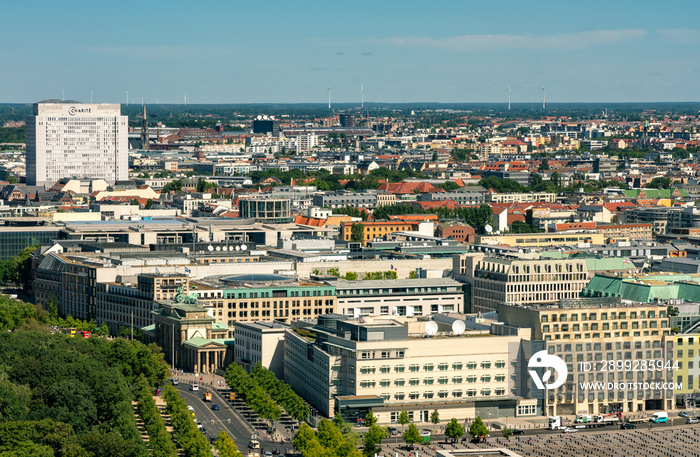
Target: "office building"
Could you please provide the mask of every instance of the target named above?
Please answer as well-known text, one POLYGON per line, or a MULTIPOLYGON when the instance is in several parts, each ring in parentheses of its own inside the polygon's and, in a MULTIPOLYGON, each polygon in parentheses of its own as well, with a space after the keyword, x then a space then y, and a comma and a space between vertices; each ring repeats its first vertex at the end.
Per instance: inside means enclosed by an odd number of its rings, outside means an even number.
MULTIPOLYGON (((529 356, 530 329, 506 327, 495 323, 485 330, 469 330, 455 333, 450 323, 410 318, 382 317, 367 317, 351 319, 341 315, 319 316, 318 325, 297 331, 287 330, 285 336, 285 379, 293 389, 329 418, 338 411, 345 420, 355 421, 371 409, 381 424, 397 423, 400 412, 405 409, 413 422, 427 423, 431 412, 438 408, 442 417, 454 417, 461 420, 478 416, 482 418, 537 414, 537 401, 521 390, 525 378, 520 371, 527 365, 525 357, 529 356), (315 340, 307 339, 305 335, 315 335, 315 340)), ((463 315, 450 319, 457 322, 463 315)))
POLYGON ((34 104, 33 115, 28 117, 26 123, 26 171, 27 183, 31 185, 51 185, 65 177, 103 179, 111 184, 128 179, 128 117, 121 115, 119 104, 87 104, 64 102, 41 102, 34 104))
POLYGON ((555 306, 520 306, 498 305, 498 317, 507 325, 531 328, 533 342, 544 341, 548 353, 560 357, 567 365, 568 377, 560 388, 547 390, 543 409, 546 415, 601 414, 611 412, 633 413, 673 408, 674 390, 655 388, 676 381, 676 371, 665 369, 667 361, 674 362, 673 345, 674 337, 670 335, 666 306, 643 304, 623 304, 618 300, 599 299, 595 300, 565 300, 555 306), (639 368, 642 362, 654 361, 654 369, 633 369, 636 361, 639 368), (616 361, 628 364, 619 369, 616 361), (616 368, 606 371, 612 362, 616 368), (655 369, 660 362, 664 370, 655 369), (644 382, 654 387, 643 388, 644 382), (611 388, 610 383, 618 385, 611 388))

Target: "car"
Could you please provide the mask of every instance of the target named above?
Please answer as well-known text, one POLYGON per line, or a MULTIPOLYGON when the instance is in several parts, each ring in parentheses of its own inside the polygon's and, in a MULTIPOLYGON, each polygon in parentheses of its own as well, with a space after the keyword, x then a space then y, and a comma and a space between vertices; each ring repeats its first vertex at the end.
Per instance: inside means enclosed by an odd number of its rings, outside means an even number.
POLYGON ((687 418, 686 420, 686 424, 696 424, 700 422, 700 420, 696 418, 687 418))
POLYGON ((393 436, 398 435, 399 433, 398 429, 394 427, 388 427, 388 432, 393 436))
POLYGON ((190 390, 193 391, 198 391, 199 389, 199 388, 198 384, 193 384, 190 386, 190 390))
POLYGON ((431 435, 431 430, 427 429, 425 429, 421 431, 420 434, 421 437, 430 437, 431 435))
POLYGON ((565 432, 563 433, 573 433, 578 432, 578 429, 570 427, 566 427, 563 431, 565 432))
POLYGON ((188 411, 193 412, 194 412, 194 408, 192 406, 188 406, 188 411))
POLYGON ((203 425, 201 421, 198 421, 197 424, 197 428, 201 430, 203 427, 203 425))
POLYGON ((689 416, 689 414, 685 411, 681 411, 677 414, 681 417, 688 418, 689 416))
POLYGON ((515 435, 523 435, 525 432, 523 430, 517 429, 513 429, 512 434, 515 435))
POLYGON ((219 405, 217 404, 213 404, 211 408, 213 410, 219 410, 219 405))
POLYGON ((207 434, 207 431, 205 427, 203 427, 199 430, 205 435, 207 434))
POLYGON ((620 429, 635 429, 637 428, 635 424, 629 423, 623 423, 620 425, 620 429))

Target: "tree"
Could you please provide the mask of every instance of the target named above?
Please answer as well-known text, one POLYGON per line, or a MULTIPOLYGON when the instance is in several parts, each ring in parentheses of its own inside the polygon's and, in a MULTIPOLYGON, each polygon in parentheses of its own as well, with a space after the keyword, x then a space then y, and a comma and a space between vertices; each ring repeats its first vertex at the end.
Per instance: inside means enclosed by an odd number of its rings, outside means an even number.
POLYGON ((367 427, 371 427, 377 424, 377 419, 372 410, 369 410, 365 416, 364 421, 364 425, 367 427))
POLYGON ((667 308, 667 315, 670 316, 677 316, 679 312, 679 310, 678 308, 671 305, 670 304, 667 308))
POLYGON ((344 275, 344 279, 348 280, 349 281, 356 281, 358 278, 358 276, 356 272, 348 272, 344 275))
POLYGON ((435 424, 439 424, 440 422, 439 414, 437 409, 435 409, 431 414, 430 419, 431 423, 435 424))
POLYGON ((656 177, 644 187, 649 188, 664 189, 668 189, 670 186, 671 181, 670 178, 664 177, 656 177))
POLYGON ((454 442, 458 441, 465 433, 464 427, 458 422, 456 418, 452 418, 445 428, 445 435, 450 438, 454 442))
POLYGON ((469 433, 478 443, 481 439, 481 437, 489 436, 489 431, 480 416, 479 416, 471 422, 469 429, 469 433))
POLYGON ((402 410, 399 414, 397 422, 403 426, 410 423, 410 419, 407 411, 406 410, 402 410))
POLYGON ((364 235, 365 230, 364 225, 359 223, 353 223, 351 227, 351 241, 355 242, 364 243, 365 233, 364 235))
POLYGON ((509 440, 509 438, 513 433, 513 429, 512 429, 508 427, 504 427, 502 430, 502 436, 508 440, 509 440))
POLYGON ((403 439, 407 445, 411 445, 417 443, 419 443, 423 441, 419 431, 415 424, 411 423, 408 428, 403 434, 403 439))
POLYGON ((381 441, 389 435, 386 429, 375 424, 375 425, 370 426, 369 430, 363 435, 363 452, 366 457, 372 457, 381 453, 381 441))
POLYGON ((152 208, 153 204, 153 199, 151 199, 149 198, 146 203, 144 208, 148 210, 150 210, 152 208))
POLYGON ((542 171, 549 170, 550 168, 548 161, 548 159, 544 158, 540 163, 538 167, 538 171, 542 171))
POLYGON ((224 431, 220 431, 214 444, 215 449, 217 450, 220 457, 242 457, 242 453, 238 449, 233 439, 224 431))
POLYGON ((407 279, 416 279, 417 275, 415 271, 416 270, 409 272, 407 279))

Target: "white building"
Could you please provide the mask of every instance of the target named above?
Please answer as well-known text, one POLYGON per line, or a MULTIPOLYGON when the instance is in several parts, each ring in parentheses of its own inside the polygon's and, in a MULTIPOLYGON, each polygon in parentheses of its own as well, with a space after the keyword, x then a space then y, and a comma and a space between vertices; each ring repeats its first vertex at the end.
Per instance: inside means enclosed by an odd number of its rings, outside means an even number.
POLYGON ((41 102, 34 104, 34 114, 26 119, 26 138, 27 184, 32 185, 53 184, 60 179, 66 177, 97 179, 101 178, 111 184, 117 181, 128 179, 128 117, 121 115, 120 104, 88 104, 61 102, 45 103, 41 102))

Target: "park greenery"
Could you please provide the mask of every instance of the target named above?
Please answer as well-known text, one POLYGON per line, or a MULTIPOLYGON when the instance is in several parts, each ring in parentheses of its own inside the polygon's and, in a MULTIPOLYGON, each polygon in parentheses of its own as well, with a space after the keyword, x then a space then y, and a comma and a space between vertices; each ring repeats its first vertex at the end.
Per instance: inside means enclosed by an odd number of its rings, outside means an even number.
POLYGON ((382 206, 375 209, 374 216, 377 219, 386 219, 391 215, 414 214, 437 214, 441 220, 458 220, 468 224, 474 228, 477 232, 483 234, 486 226, 493 223, 493 211, 491 207, 487 205, 482 205, 478 207, 462 207, 452 208, 442 207, 432 208, 428 210, 416 209, 413 206, 404 204, 382 206))
POLYGON ((8 260, 0 261, 0 284, 13 284, 17 287, 27 288, 31 280, 31 275, 32 253, 39 247, 35 245, 24 248, 18 255, 8 260))
POLYGON ((366 210, 365 210, 350 206, 345 206, 347 207, 335 208, 331 210, 332 214, 346 215, 352 217, 356 217, 361 218, 364 222, 370 219, 370 213, 366 210))
POLYGON ((173 434, 178 444, 182 449, 185 457, 213 457, 211 446, 204 434, 200 433, 194 420, 194 416, 189 411, 186 403, 180 396, 179 392, 172 385, 168 384, 164 390, 163 397, 166 402, 166 410, 170 417, 170 421, 173 428, 173 434))
MULTIPOLYGON (((141 397, 145 388, 149 391, 164 382, 168 369, 158 346, 146 346, 139 342, 120 339, 70 337, 66 334, 50 332, 48 313, 33 305, 0 295, 0 354, 3 363, 0 372, 0 455, 27 456, 146 456, 149 452, 139 433, 131 403, 132 399, 141 397)), ((158 441, 157 432, 150 437, 158 441)), ((146 409, 144 405, 144 416, 149 417, 146 409)))
POLYGON ((218 453, 218 457, 243 457, 243 454, 239 451, 237 446, 232 438, 224 431, 220 431, 214 443, 214 447, 218 453))
POLYGON ((402 435, 402 437, 407 446, 411 446, 418 443, 422 443, 423 439, 420 435, 420 433, 417 427, 414 423, 410 423, 408 427, 402 435))
POLYGON ((225 377, 228 386, 238 395, 243 398, 245 402, 256 414, 262 418, 272 422, 278 420, 281 416, 281 409, 265 390, 255 379, 246 372, 244 368, 237 364, 230 364, 226 371, 225 377))
POLYGON ((472 421, 469 427, 469 433, 472 437, 478 444, 481 440, 489 435, 489 431, 480 416, 478 416, 472 421))
POLYGON ((296 394, 288 384, 276 377, 274 373, 264 368, 259 361, 251 372, 251 378, 267 392, 271 398, 281 406, 293 418, 298 421, 305 421, 310 413, 309 407, 300 396, 296 394))
POLYGON ((149 437, 148 444, 148 448, 151 456, 166 457, 178 457, 177 448, 173 442, 171 434, 167 431, 165 422, 160 414, 153 397, 153 390, 145 378, 141 377, 137 382, 134 393, 137 401, 137 411, 143 423, 149 437))
POLYGON ((345 435, 342 429, 343 419, 331 421, 323 418, 319 423, 316 431, 303 422, 295 435, 292 443, 296 449, 305 457, 362 457, 363 454, 357 449, 357 441, 355 435, 351 433, 345 435))

